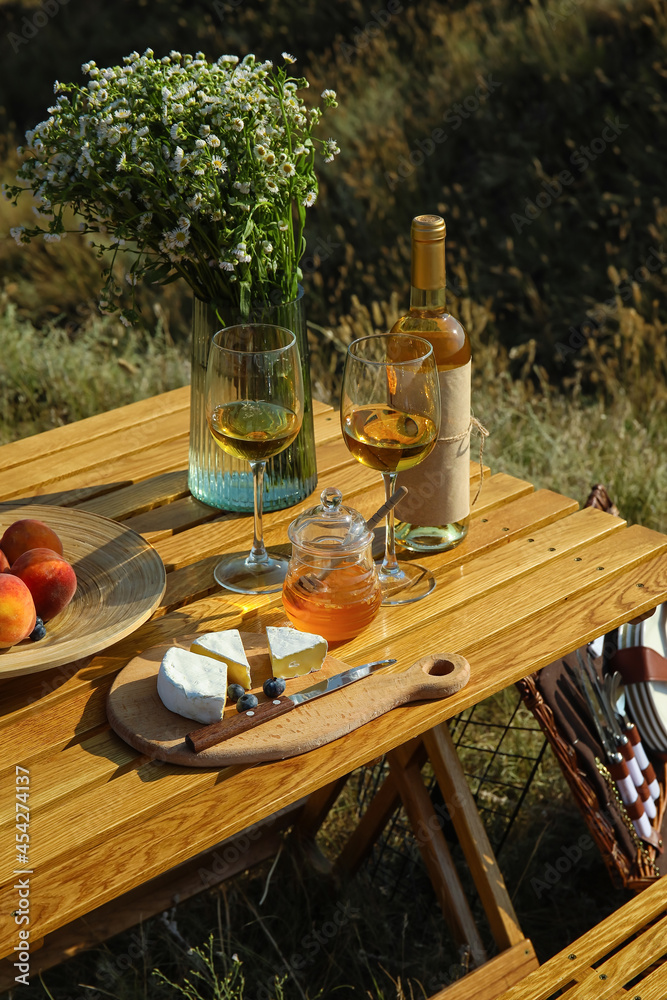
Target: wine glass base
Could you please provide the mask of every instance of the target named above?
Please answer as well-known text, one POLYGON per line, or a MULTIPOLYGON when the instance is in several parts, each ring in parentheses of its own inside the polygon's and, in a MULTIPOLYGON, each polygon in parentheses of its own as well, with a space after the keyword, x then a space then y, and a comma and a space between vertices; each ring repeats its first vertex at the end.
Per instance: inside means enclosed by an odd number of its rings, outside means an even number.
POLYGON ((398 571, 394 573, 385 573, 379 567, 379 574, 382 591, 382 606, 388 606, 412 603, 422 599, 432 592, 436 585, 436 581, 432 573, 425 567, 417 563, 399 561, 397 565, 398 571))
POLYGON ((214 572, 214 578, 220 586, 237 593, 246 594, 267 594, 281 591, 286 574, 289 561, 287 557, 279 555, 272 555, 264 562, 251 562, 247 556, 229 557, 222 559, 216 566, 214 572))

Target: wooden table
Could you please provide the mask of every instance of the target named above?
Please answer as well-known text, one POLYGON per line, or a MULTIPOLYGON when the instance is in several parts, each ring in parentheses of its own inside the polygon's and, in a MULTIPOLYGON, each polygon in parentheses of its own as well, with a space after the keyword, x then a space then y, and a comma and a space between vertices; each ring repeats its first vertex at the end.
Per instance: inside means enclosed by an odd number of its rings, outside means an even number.
MULTIPOLYGON (((189 391, 186 387, 0 448, 0 501, 65 505, 123 521, 151 541, 165 562, 168 582, 163 602, 153 618, 130 637, 86 661, 0 682, 3 817, 2 844, 14 844, 15 765, 30 769, 31 938, 47 936, 44 947, 32 955, 32 971, 55 960, 75 933, 80 947, 171 904, 177 870, 182 897, 203 887, 198 872, 207 865, 214 880, 275 849, 276 830, 293 820, 296 806, 310 796, 301 813, 304 827, 317 822, 342 777, 364 763, 389 752, 398 786, 416 765, 420 734, 450 793, 464 795, 455 817, 472 853, 469 860, 502 954, 477 971, 508 987, 535 960, 517 922, 492 853, 484 851, 484 833, 447 741, 445 720, 598 635, 667 599, 667 537, 593 509, 579 510, 575 501, 488 468, 467 539, 455 551, 427 558, 439 581, 435 593, 418 604, 382 610, 368 631, 336 650, 336 655, 352 664, 390 655, 406 666, 428 651, 459 651, 473 667, 469 685, 448 701, 402 707, 334 743, 299 757, 254 767, 251 797, 244 768, 202 771, 163 764, 138 755, 109 729, 105 714, 105 696, 115 674, 137 652, 182 634, 232 626, 259 632, 267 624, 286 624, 279 596, 247 598, 217 589, 211 573, 220 551, 250 547, 251 519, 221 513, 192 499, 186 485, 189 391), (213 854, 192 858, 259 822, 265 833, 236 848, 237 860, 218 865, 213 854), (60 930, 87 914, 86 923, 60 930)), ((380 476, 352 461, 341 438, 337 413, 316 404, 319 486, 340 485, 346 501, 368 515, 382 502, 380 476)), ((436 836, 423 846, 445 881, 440 896, 445 907, 460 891, 436 836)), ((296 508, 265 515, 266 544, 286 544, 286 525, 317 496, 296 508)), ((17 908, 13 857, 4 847, 1 896, 4 916, 17 908)), ((17 939, 15 921, 4 918, 0 931, 0 956, 11 954, 17 939)), ((464 908, 460 935, 472 934, 464 908)), ((476 490, 480 472, 471 465, 471 490, 476 490)))

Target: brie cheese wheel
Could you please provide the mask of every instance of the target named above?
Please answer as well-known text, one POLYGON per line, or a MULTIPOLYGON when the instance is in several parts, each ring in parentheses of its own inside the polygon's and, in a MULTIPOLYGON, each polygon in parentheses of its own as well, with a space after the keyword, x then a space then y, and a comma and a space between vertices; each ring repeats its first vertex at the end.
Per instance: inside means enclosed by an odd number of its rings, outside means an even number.
POLYGON ((252 686, 249 666, 238 628, 207 633, 200 636, 189 646, 192 652, 207 656, 226 664, 227 668, 228 684, 240 684, 245 690, 249 690, 252 686))
POLYGON ((272 667, 273 676, 279 678, 289 678, 306 674, 321 668, 328 651, 327 641, 320 635, 302 632, 289 627, 275 627, 267 626, 266 633, 272 667))
POLYGON ((157 678, 157 689, 159 697, 167 709, 184 717, 206 724, 222 720, 226 700, 227 682, 227 666, 223 663, 178 647, 170 647, 163 656, 157 678))

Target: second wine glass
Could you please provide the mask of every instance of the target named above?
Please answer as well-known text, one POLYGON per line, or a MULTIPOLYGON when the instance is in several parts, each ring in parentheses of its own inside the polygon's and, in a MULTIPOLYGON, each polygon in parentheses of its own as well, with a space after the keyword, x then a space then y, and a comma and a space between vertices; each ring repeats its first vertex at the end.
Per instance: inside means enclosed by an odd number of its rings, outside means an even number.
MULTIPOLYGON (((418 464, 431 452, 436 443, 440 422, 440 394, 437 368, 431 345, 423 338, 402 334, 384 334, 362 338, 349 345, 344 369, 341 406, 341 421, 344 440, 351 454, 360 462, 383 473, 387 500, 394 491, 397 474, 418 464)), ((403 604, 421 599, 433 590, 436 581, 428 569, 413 562, 398 561, 395 554, 394 515, 391 509, 387 516, 385 554, 379 574, 383 592, 383 604, 403 604)))
POLYGON ((213 574, 220 585, 237 592, 255 594, 276 592, 281 589, 288 565, 287 557, 277 554, 269 554, 264 546, 262 525, 263 483, 266 461, 289 446, 296 437, 302 423, 304 400, 300 361, 295 335, 285 328, 267 324, 229 326, 217 332, 212 339, 206 375, 206 411, 209 430, 216 443, 230 454, 249 461, 253 473, 254 493, 254 540, 248 556, 227 556, 218 563, 213 574))

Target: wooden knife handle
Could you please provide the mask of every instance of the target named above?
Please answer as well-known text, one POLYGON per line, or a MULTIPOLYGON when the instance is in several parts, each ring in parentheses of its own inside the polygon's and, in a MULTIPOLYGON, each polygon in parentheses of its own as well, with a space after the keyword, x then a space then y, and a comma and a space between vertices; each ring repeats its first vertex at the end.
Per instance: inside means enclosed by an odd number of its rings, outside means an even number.
POLYGON ((290 697, 282 697, 274 700, 261 703, 255 708, 241 713, 191 732, 184 738, 188 748, 196 753, 200 752, 233 737, 250 730, 261 724, 285 714, 296 707, 290 697))

